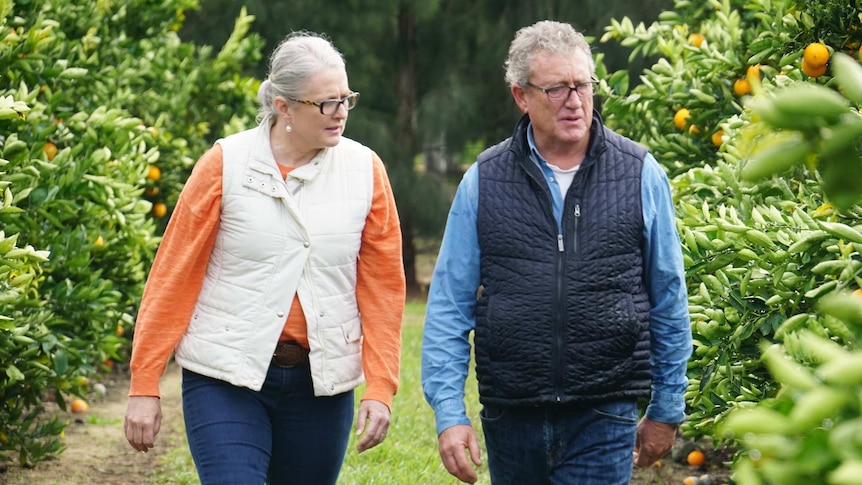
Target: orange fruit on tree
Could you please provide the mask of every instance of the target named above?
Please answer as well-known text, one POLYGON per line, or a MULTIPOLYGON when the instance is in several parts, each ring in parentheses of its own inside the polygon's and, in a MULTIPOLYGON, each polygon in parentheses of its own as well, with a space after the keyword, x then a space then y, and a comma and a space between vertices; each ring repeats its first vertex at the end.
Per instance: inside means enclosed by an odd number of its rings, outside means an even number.
POLYGON ((697 467, 702 466, 705 462, 705 454, 701 450, 695 449, 690 452, 687 456, 687 461, 689 465, 697 467))
POLYGON ((828 48, 823 44, 819 42, 815 42, 807 45, 803 52, 803 60, 810 68, 819 68, 826 65, 829 59, 830 55, 828 48))
POLYGON ((703 35, 699 33, 693 33, 688 36, 687 40, 689 44, 697 48, 700 48, 705 39, 703 35))
POLYGON ((750 79, 755 78, 761 79, 761 64, 755 64, 748 67, 746 71, 746 78, 750 79))
POLYGON ((161 172, 158 166, 154 165, 149 165, 148 170, 148 172, 146 178, 153 181, 157 181, 159 180, 161 176, 161 172))
POLYGON ((698 480, 696 477, 692 476, 687 476, 683 481, 683 485, 696 485, 698 484, 698 480))
POLYGON ((689 134, 695 135, 700 133, 700 129, 695 125, 691 125, 688 130, 689 134))
POLYGON ((827 63, 820 66, 810 66, 804 59, 801 63, 801 70, 808 76, 813 78, 817 78, 825 74, 827 67, 827 63))
POLYGON ((89 407, 88 403, 84 400, 80 398, 75 398, 71 403, 70 408, 71 412, 80 414, 81 413, 85 413, 88 411, 89 407))
POLYGON ((150 186, 145 189, 145 195, 152 197, 158 194, 159 192, 159 188, 155 186, 150 186))
POLYGON ((57 146, 51 142, 46 142, 42 150, 46 155, 49 161, 53 159, 56 155, 58 151, 57 146))
POLYGON ((158 218, 164 217, 167 213, 167 206, 161 202, 157 202, 153 207, 152 211, 154 216, 158 218))
POLYGON ((720 129, 715 132, 711 135, 711 140, 714 145, 714 146, 719 147, 722 145, 724 132, 720 129))
POLYGON ((116 336, 119 337, 123 337, 124 333, 124 328, 122 325, 118 325, 116 329, 116 336))
POLYGON ((734 82, 733 86, 733 90, 735 94, 739 97, 741 97, 751 92, 751 88, 750 83, 747 78, 739 78, 734 82))
POLYGON ((690 111, 686 108, 680 108, 675 114, 673 118, 674 125, 679 129, 684 129, 687 124, 687 119, 691 116, 690 111))

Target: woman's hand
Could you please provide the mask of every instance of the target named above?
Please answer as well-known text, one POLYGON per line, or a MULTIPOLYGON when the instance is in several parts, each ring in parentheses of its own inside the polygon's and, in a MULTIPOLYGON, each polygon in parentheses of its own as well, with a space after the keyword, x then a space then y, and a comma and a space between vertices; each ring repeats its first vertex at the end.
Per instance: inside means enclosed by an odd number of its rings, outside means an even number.
POLYGON ((383 442, 387 435, 391 415, 389 407, 379 401, 369 399, 361 401, 358 414, 356 426, 357 435, 362 435, 357 444, 357 452, 361 453, 383 442))
POLYGON ((124 429, 127 441, 136 450, 140 452, 146 452, 154 446, 155 438, 160 429, 161 421, 161 413, 160 398, 152 396, 134 396, 129 397, 125 416, 124 429))

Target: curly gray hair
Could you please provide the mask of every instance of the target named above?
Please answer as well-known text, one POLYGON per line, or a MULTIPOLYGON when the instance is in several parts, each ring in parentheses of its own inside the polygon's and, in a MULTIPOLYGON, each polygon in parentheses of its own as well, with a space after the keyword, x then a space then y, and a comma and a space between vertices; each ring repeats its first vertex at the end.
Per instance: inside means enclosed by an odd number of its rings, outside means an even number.
POLYGON ((268 77, 261 83, 258 92, 258 99, 260 106, 257 118, 260 123, 270 123, 278 116, 274 104, 275 97, 280 96, 287 98, 301 98, 309 78, 322 68, 345 68, 345 62, 342 55, 327 38, 322 35, 304 31, 290 33, 279 45, 270 56, 268 77))
POLYGON ((509 49, 508 57, 505 63, 505 81, 511 85, 524 86, 528 81, 531 74, 531 63, 536 53, 542 51, 557 54, 570 55, 579 50, 585 52, 589 61, 590 74, 594 74, 595 66, 590 47, 584 36, 567 23, 545 20, 523 28, 517 31, 509 49))

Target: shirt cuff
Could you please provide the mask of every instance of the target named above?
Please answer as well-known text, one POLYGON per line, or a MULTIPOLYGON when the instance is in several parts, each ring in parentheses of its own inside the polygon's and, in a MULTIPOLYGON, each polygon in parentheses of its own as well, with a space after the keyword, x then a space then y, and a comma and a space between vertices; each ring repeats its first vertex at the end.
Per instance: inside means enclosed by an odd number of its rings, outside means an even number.
POLYGON ((375 400, 380 402, 386 405, 390 410, 390 414, 392 411, 393 394, 394 393, 379 389, 374 389, 369 386, 367 386, 365 391, 360 400, 362 401, 367 400, 375 400))
POLYGON ((450 427, 458 425, 472 425, 466 414, 466 407, 463 401, 458 399, 450 399, 439 403, 434 408, 436 423, 436 431, 438 435, 450 427))
POLYGON ((685 406, 684 395, 678 394, 664 393, 653 389, 650 401, 647 407, 646 413, 646 417, 652 421, 670 424, 681 424, 685 418, 685 406))
POLYGON ((149 396, 160 397, 160 382, 161 374, 156 371, 150 371, 142 369, 133 369, 131 376, 130 386, 128 396, 149 396))

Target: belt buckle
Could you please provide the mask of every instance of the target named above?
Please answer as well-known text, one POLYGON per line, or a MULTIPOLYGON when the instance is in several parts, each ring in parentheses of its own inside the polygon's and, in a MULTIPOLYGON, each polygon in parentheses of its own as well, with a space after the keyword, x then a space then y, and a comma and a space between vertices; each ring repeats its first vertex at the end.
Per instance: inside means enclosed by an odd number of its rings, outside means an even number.
POLYGON ((293 342, 280 342, 277 345, 272 358, 273 363, 282 368, 290 368, 295 367, 307 361, 307 351, 302 347, 300 345, 293 342))

